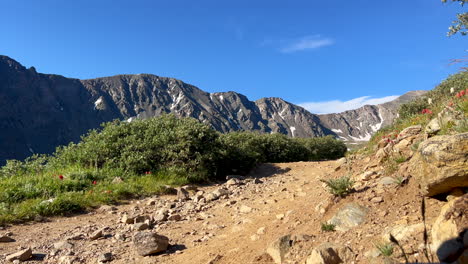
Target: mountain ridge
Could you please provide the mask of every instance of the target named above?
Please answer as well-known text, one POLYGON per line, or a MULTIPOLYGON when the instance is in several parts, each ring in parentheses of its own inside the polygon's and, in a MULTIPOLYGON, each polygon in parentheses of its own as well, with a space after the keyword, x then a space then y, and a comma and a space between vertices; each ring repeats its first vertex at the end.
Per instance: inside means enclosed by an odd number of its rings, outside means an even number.
MULTIPOLYGON (((351 141, 355 138, 369 137, 351 126, 355 124, 349 120, 353 115, 340 114, 328 115, 316 115, 301 107, 277 97, 265 97, 251 102, 245 95, 232 91, 209 93, 175 78, 163 77, 151 74, 125 74, 82 80, 59 75, 38 73, 34 67, 26 68, 18 62, 6 56, 0 56, 0 126, 1 130, 0 135, 0 162, 9 159, 23 159, 34 153, 52 153, 56 146, 78 141, 81 135, 91 129, 98 128, 101 123, 116 119, 125 120, 130 122, 136 118, 147 118, 167 113, 171 113, 181 117, 193 117, 223 133, 234 131, 257 131, 261 133, 281 133, 294 137, 305 137, 332 135, 351 141)), ((353 114, 365 116, 368 120, 364 125, 373 126, 381 121, 372 106, 353 114)), ((388 107, 380 106, 382 109, 393 108, 387 112, 395 112, 395 105, 391 103, 388 107)), ((390 120, 393 115, 389 115, 385 118, 390 120)))

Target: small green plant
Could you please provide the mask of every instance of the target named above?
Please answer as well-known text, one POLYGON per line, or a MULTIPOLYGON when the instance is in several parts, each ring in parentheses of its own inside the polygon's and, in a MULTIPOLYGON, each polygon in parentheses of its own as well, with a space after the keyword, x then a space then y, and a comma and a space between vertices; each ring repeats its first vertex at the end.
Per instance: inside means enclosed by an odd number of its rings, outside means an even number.
POLYGON ((420 143, 421 145, 422 140, 420 140, 416 142, 411 145, 411 150, 415 152, 416 151, 418 150, 420 143))
POLYGON ((337 226, 331 223, 321 223, 321 230, 327 232, 331 232, 335 231, 335 227, 337 226))
POLYGON ((382 255, 386 257, 390 257, 393 253, 394 251, 394 247, 392 243, 380 243, 375 245, 377 249, 378 249, 381 254, 382 255))
POLYGON ((329 189, 330 193, 331 193, 336 196, 343 197, 350 193, 354 184, 354 181, 349 178, 351 177, 345 176, 336 179, 322 180, 321 181, 325 183, 329 189))
POLYGON ((406 157, 402 155, 399 155, 395 157, 394 160, 397 164, 400 164, 407 161, 407 157, 406 157))
POLYGON ((394 180, 397 185, 401 186, 406 182, 406 178, 402 177, 403 176, 399 176, 394 179, 394 180))

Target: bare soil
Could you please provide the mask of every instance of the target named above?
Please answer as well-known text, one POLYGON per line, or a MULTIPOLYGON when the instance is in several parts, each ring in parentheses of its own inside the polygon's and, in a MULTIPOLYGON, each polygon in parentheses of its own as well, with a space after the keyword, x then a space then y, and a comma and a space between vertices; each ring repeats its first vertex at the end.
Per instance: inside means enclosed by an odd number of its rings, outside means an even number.
MULTIPOLYGON (((162 205, 177 203, 174 195, 161 196, 131 201, 126 204, 116 205, 116 212, 105 207, 88 213, 75 216, 50 218, 43 222, 35 222, 9 226, 0 231, 0 235, 7 232, 16 242, 0 243, 0 263, 6 263, 5 257, 23 248, 29 247, 33 248, 34 258, 27 263, 97 263, 100 255, 110 251, 114 257, 111 263, 122 264, 131 264, 167 263, 171 264, 204 263, 272 263, 268 256, 263 255, 268 246, 276 239, 286 234, 304 235, 308 238, 298 242, 287 257, 286 263, 304 263, 312 248, 324 242, 334 242, 349 246, 356 255, 356 263, 375 263, 363 254, 375 249, 375 244, 381 241, 382 234, 386 228, 399 224, 410 225, 422 222, 421 205, 422 200, 417 183, 410 179, 408 184, 400 186, 395 184, 384 188, 377 185, 378 178, 359 185, 355 192, 342 199, 334 198, 328 191, 320 180, 364 171, 365 163, 358 163, 348 171, 341 170, 335 171, 335 162, 306 162, 271 164, 262 165, 251 173, 250 177, 260 179, 263 183, 255 183, 250 179, 245 180, 243 185, 230 187, 233 192, 229 197, 207 203, 205 207, 197 212, 180 210, 182 221, 170 221, 152 228, 154 232, 169 237, 171 246, 166 252, 153 256, 141 257, 135 251, 131 237, 135 231, 130 230, 130 225, 120 222, 123 213, 135 213, 153 215, 162 205), (350 202, 356 202, 369 208, 369 212, 364 223, 346 232, 321 232, 321 224, 331 218, 341 206, 350 202), (69 240, 73 248, 60 250, 54 249, 54 244, 74 236, 76 240, 69 240), (94 240, 87 238, 92 232, 104 227, 104 237, 94 240), (383 202, 376 203, 369 200, 377 196, 383 198, 383 202), (150 205, 149 201, 156 201, 154 205, 150 205)), ((411 251, 410 258, 427 262, 422 254, 423 238, 422 234, 418 234, 403 245, 406 250, 411 251)), ((442 202, 426 198, 426 223, 428 231, 438 212, 442 202)), ((197 187, 208 193, 225 184, 197 187)), ((395 249, 394 257, 399 255, 399 250, 395 249)))

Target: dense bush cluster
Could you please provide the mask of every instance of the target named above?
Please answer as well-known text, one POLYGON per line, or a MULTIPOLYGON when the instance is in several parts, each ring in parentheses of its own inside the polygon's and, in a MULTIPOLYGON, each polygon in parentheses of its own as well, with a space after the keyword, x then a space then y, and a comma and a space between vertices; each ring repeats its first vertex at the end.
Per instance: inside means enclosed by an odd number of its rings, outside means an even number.
POLYGON ((221 134, 194 119, 188 118, 179 119, 172 115, 166 115, 156 118, 126 122, 115 121, 103 124, 101 130, 93 130, 83 137, 79 143, 72 143, 67 146, 59 147, 53 155, 35 155, 22 162, 13 160, 8 161, 6 165, 0 168, 0 224, 21 219, 30 219, 37 215, 54 215, 78 211, 90 206, 117 201, 119 199, 163 192, 167 185, 182 185, 190 182, 222 179, 228 174, 245 174, 257 164, 267 162, 284 162, 333 159, 342 157, 347 149, 343 142, 337 140, 330 136, 321 138, 292 138, 279 134, 260 134, 249 132, 240 132, 221 134))
POLYGON ((134 121, 130 123, 117 121, 104 124, 101 131, 94 130, 83 137, 81 142, 77 144, 72 143, 68 146, 59 148, 51 162, 57 166, 68 166, 72 164, 80 167, 100 169, 104 168, 113 169, 120 169, 124 171, 139 174, 149 171, 157 171, 163 169, 175 170, 188 175, 193 180, 205 180, 224 176, 229 173, 245 173, 258 163, 271 162, 284 162, 334 159, 342 157, 346 151, 346 145, 330 136, 322 138, 293 139, 281 134, 261 134, 250 132, 237 132, 225 134, 221 134, 192 118, 179 119, 172 115, 166 115, 157 118, 134 121))

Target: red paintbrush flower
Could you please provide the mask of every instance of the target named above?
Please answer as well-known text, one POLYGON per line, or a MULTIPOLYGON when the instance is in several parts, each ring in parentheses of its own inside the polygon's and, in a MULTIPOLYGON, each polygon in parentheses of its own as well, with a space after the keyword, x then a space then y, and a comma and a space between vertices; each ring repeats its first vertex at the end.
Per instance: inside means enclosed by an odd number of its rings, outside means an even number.
POLYGON ((98 183, 95 181, 93 181, 92 184, 95 185, 98 183))
POLYGON ((64 176, 63 175, 59 175, 59 179, 62 180, 64 179, 64 176))

